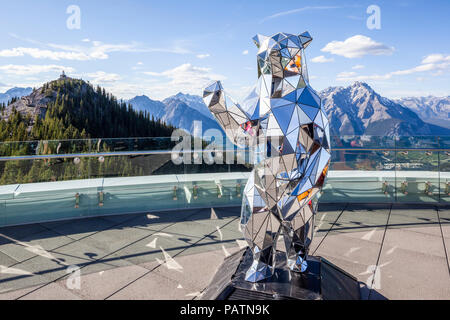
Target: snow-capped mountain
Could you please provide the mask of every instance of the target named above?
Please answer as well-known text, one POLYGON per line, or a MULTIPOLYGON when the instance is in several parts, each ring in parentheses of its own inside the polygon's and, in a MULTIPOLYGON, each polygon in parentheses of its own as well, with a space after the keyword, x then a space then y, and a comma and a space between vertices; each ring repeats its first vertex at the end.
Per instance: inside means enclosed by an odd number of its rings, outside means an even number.
POLYGON ((203 114, 204 115, 212 119, 214 119, 213 115, 212 114, 204 103, 202 98, 201 97, 196 95, 184 94, 180 92, 176 94, 163 100, 163 103, 168 104, 174 103, 173 102, 173 101, 178 100, 185 103, 187 105, 191 108, 196 110, 203 114))
MULTIPOLYGON (((368 84, 361 82, 356 82, 348 87, 331 87, 319 92, 324 107, 330 118, 332 134, 339 135, 422 135, 450 135, 449 128, 425 122, 411 109, 395 101, 381 96, 372 89, 368 84)), ((167 123, 187 130, 191 130, 193 120, 202 120, 204 130, 210 127, 219 128, 200 96, 179 93, 160 102, 152 100, 145 96, 136 97, 129 101, 134 107, 140 110, 146 110, 167 123)))
POLYGON ((132 105, 134 109, 138 110, 147 111, 157 119, 160 119, 164 122, 178 128, 184 129, 194 134, 194 120, 201 121, 202 123, 202 131, 212 128, 221 130, 220 127, 214 119, 210 115, 206 116, 204 110, 202 113, 202 108, 206 109, 209 112, 206 106, 207 105, 199 106, 199 100, 202 103, 201 97, 188 95, 184 95, 180 93, 175 96, 170 97, 164 100, 164 102, 152 100, 145 95, 136 97, 128 101, 132 105))
POLYGON ((370 135, 450 135, 449 129, 424 122, 416 113, 394 101, 381 96, 374 91, 368 84, 360 82, 356 82, 352 85, 347 87, 331 87, 324 90, 320 93, 323 105, 329 116, 331 121, 331 129, 334 135, 361 135, 365 134, 370 135))
POLYGON ((395 101, 409 108, 418 114, 421 118, 423 120, 430 123, 445 127, 450 129, 450 96, 444 97, 440 97, 429 96, 425 97, 409 97, 398 99, 395 101))
MULTIPOLYGON (((336 135, 445 135, 450 134, 450 130, 442 127, 424 122, 416 113, 402 105, 392 100, 381 96, 374 91, 368 84, 360 82, 356 82, 348 87, 331 87, 324 90, 319 93, 322 99, 322 103, 330 118, 331 130, 336 135)), ((208 110, 199 96, 188 95, 179 93, 162 101, 166 104, 177 105, 178 112, 182 112, 184 106, 200 111, 203 115, 207 114, 208 110)), ((175 119, 183 120, 183 117, 176 117, 173 112, 165 118, 172 120, 171 124, 177 126, 178 124, 175 119)), ((192 115, 188 115, 188 121, 195 119, 192 115)), ((210 121, 205 124, 209 125, 210 121)))
POLYGON ((12 98, 16 97, 20 98, 20 97, 29 95, 32 91, 32 87, 24 88, 15 87, 8 90, 4 93, 0 93, 0 103, 6 103, 12 99, 12 98))

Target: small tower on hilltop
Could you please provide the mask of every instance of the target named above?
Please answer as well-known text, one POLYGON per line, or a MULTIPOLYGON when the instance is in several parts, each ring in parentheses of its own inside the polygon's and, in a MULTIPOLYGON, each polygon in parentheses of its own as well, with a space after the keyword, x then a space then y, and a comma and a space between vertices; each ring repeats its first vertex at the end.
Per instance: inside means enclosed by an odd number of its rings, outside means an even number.
POLYGON ((63 69, 61 76, 60 74, 60 78, 58 79, 63 80, 67 79, 67 77, 63 69))

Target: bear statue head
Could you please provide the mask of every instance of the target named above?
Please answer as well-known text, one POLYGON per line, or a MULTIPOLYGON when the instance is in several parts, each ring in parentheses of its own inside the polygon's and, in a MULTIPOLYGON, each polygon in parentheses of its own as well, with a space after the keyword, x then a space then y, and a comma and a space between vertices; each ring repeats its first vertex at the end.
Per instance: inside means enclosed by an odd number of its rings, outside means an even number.
POLYGON ((306 62, 304 54, 304 50, 313 39, 307 31, 299 35, 284 33, 277 33, 270 37, 257 34, 253 39, 258 48, 257 59, 258 77, 264 76, 266 77, 270 76, 272 81, 271 98, 279 98, 283 91, 283 83, 282 79, 288 79, 295 89, 305 87, 308 82, 308 75, 306 66, 306 62))

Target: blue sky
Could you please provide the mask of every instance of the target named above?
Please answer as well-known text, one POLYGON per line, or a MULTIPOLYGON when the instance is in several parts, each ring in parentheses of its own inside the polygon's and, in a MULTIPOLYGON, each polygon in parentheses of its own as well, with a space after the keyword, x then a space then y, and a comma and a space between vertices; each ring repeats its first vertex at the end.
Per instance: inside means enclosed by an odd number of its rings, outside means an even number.
POLYGON ((58 1, 54 0, 26 1, 2 1, 0 16, 0 92, 14 86, 38 86, 57 77, 63 68, 68 74, 103 86, 120 98, 130 98, 136 95, 145 94, 154 99, 162 99, 179 91, 201 95, 201 88, 212 79, 222 79, 225 89, 238 99, 242 98, 256 80, 256 48, 251 39, 257 33, 268 35, 278 32, 299 33, 308 30, 314 39, 306 51, 311 84, 317 91, 330 86, 345 86, 357 80, 369 83, 375 90, 388 97, 427 95, 450 95, 450 18, 450 0, 348 1, 316 0, 283 2, 277 1, 137 1, 98 0, 94 1, 58 1), (380 7, 381 29, 369 29, 366 22, 370 15, 366 11, 371 4, 380 7), (66 11, 71 4, 80 8, 80 28, 69 29, 66 22, 72 15, 66 11))

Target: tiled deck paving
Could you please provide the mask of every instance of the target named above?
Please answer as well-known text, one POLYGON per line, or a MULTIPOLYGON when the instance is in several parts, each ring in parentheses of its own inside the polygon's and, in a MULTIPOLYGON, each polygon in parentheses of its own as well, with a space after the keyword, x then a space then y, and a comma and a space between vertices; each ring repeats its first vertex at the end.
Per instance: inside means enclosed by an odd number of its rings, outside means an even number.
MULTIPOLYGON (((113 216, 0 228, 0 299, 194 299, 200 296, 225 257, 246 245, 238 228, 240 208, 216 208, 217 219, 211 219, 210 209, 172 211, 155 214, 140 214, 113 216), (79 266, 81 277, 79 288, 68 270, 68 266, 79 266)), ((361 282, 362 297, 366 299, 450 299, 450 271, 449 266, 450 230, 450 210, 431 207, 416 209, 410 206, 401 207, 388 205, 365 207, 344 204, 340 205, 321 205, 316 220, 316 232, 310 252, 322 256, 357 277, 361 282)))

